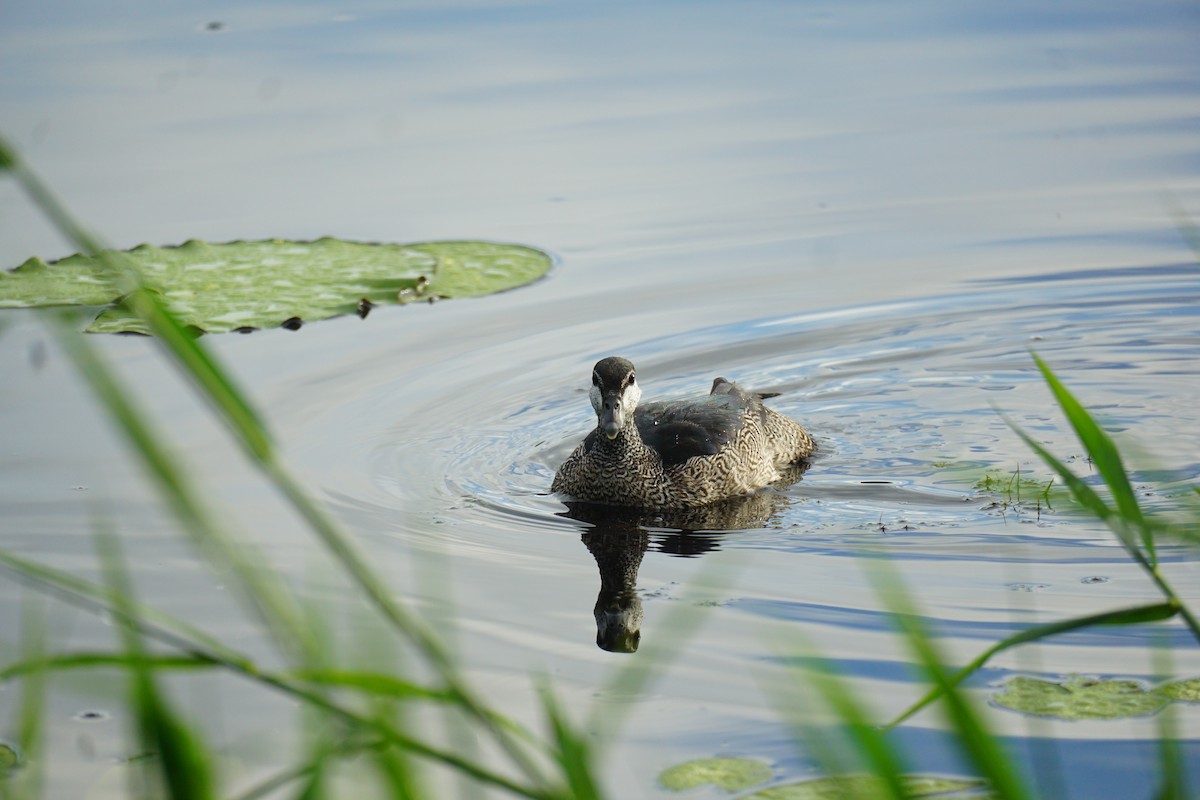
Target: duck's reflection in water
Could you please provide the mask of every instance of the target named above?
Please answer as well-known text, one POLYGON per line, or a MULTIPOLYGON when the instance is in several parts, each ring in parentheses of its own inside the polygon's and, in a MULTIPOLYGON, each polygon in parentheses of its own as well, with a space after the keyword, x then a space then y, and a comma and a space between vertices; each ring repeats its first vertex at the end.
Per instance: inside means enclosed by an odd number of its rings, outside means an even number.
MULTIPOLYGON (((636 653, 640 642, 643 614, 642 601, 637 592, 637 575, 645 553, 650 548, 670 555, 692 557, 717 548, 721 537, 728 531, 762 528, 791 499, 777 492, 767 491, 734 498, 700 508, 670 512, 652 511, 581 502, 567 502, 567 511, 562 515, 593 525, 580 537, 595 560, 600 574, 600 588, 594 608, 597 645, 608 652, 636 653)), ((807 467, 807 463, 794 465, 776 486, 789 484, 799 479, 807 467)))

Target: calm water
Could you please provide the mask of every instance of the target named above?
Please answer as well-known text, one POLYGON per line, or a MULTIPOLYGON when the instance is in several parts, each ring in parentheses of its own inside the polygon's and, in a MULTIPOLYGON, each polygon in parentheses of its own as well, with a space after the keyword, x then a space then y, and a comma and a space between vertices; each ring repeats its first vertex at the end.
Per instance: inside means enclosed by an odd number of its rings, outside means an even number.
MULTIPOLYGON (((1003 411, 1087 475, 1090 470, 1032 366, 1030 349, 1040 353, 1136 454, 1138 488, 1152 507, 1200 476, 1200 269, 1172 220, 1172 203, 1200 217, 1200 14, 1194 4, 1017 6, 730 4, 353 6, 288 3, 252 8, 131 3, 105 9, 10 4, 0 10, 0 125, 77 212, 115 244, 330 235, 389 241, 463 237, 521 241, 554 251, 560 263, 546 281, 502 295, 208 341, 263 407, 294 468, 322 495, 398 593, 451 630, 474 679, 511 713, 534 722, 530 675, 548 675, 576 715, 606 705, 631 713, 607 765, 613 797, 656 797, 655 774, 675 761, 720 753, 764 757, 786 778, 812 769, 780 720, 770 691, 800 636, 815 644, 884 717, 920 693, 865 568, 879 552, 893 557, 949 652, 964 660, 1024 625, 1154 600, 1155 592, 1103 528, 1064 503, 1009 505, 974 488, 984 474, 1050 479, 996 411, 1003 411), (545 493, 555 467, 593 423, 585 392, 592 362, 609 353, 633 358, 648 396, 702 393, 717 373, 780 395, 771 404, 809 425, 822 449, 801 479, 700 518, 589 519, 545 493), (626 697, 607 688, 614 669, 671 640, 675 610, 702 606, 705 621, 646 694, 626 697), (630 656, 597 648, 597 595, 640 629, 641 650, 630 656)), ((0 315, 0 543, 9 550, 95 577, 89 530, 99 513, 118 521, 144 598, 265 659, 271 647, 177 536, 121 444, 30 313, 0 315)), ((346 655, 367 653, 372 636, 314 541, 259 482, 146 340, 96 337, 236 523, 343 629, 346 655)), ((1078 723, 1036 721, 998 709, 990 717, 1053 797, 1150 796, 1157 719, 1078 723)), ((62 677, 50 698, 51 796, 120 796, 125 745, 113 674, 62 677)), ((1153 681, 1162 667, 1149 645, 1167 645, 1177 675, 1200 675, 1200 651, 1177 625, 1084 632, 1000 656, 976 683, 980 693, 1012 673, 1125 675, 1153 681)), ((230 760, 225 771, 239 787, 290 761, 292 708, 236 682, 188 677, 177 688, 230 760)), ((69 252, 8 182, 0 184, 0 265, 69 252)), ((922 771, 960 772, 935 712, 922 713, 899 734, 922 771)), ((90 615, 53 606, 50 638, 63 648, 104 648, 112 631, 90 615)), ((0 583, 0 643, 13 653, 24 594, 15 582, 0 583)), ((1200 603, 1200 558, 1169 549, 1166 570, 1192 603, 1200 603)), ((1200 764, 1200 707, 1178 707, 1178 724, 1200 764)), ((14 736, 17 692, 0 690, 0 739, 14 736)))

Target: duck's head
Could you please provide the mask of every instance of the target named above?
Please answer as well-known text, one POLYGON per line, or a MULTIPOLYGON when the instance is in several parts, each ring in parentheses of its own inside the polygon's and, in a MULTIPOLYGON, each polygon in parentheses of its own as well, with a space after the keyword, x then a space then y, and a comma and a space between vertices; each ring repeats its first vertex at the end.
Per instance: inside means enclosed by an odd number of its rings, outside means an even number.
POLYGON ((633 414, 641 395, 640 388, 636 382, 634 365, 628 360, 618 357, 608 357, 598 362, 594 367, 589 397, 598 417, 598 426, 609 440, 616 439, 628 421, 632 420, 633 414))

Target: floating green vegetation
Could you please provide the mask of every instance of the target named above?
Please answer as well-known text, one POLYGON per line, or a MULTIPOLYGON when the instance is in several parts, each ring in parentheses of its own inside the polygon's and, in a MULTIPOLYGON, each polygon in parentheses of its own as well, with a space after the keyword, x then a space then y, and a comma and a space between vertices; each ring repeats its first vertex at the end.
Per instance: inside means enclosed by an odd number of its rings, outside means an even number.
MULTIPOLYGON (((685 791, 712 784, 729 792, 738 792, 765 782, 772 777, 772 769, 759 760, 737 757, 715 757, 687 761, 663 771, 660 775, 662 786, 673 791, 685 791)), ((885 782, 873 775, 841 775, 801 781, 764 788, 746 796, 743 800, 872 800, 892 797, 885 782)), ((964 791, 974 791, 985 785, 981 780, 922 775, 905 775, 900 778, 908 797, 915 798, 935 796, 952 800, 964 791)))
POLYGON ((1010 472, 997 469, 989 469, 971 486, 976 490, 994 496, 1002 496, 1010 504, 1040 500, 1048 504, 1051 487, 1054 483, 1053 479, 1038 480, 1022 474, 1020 468, 1010 472))
POLYGON ((1160 686, 1158 691, 1173 700, 1183 702, 1200 703, 1200 677, 1186 680, 1173 682, 1160 686))
POLYGON ((18 766, 20 762, 20 758, 17 750, 7 743, 0 741, 0 779, 10 770, 18 766))
MULTIPOLYGON (((546 274, 552 259, 543 251, 516 245, 476 241, 433 242, 403 245, 366 243, 324 238, 309 242, 285 240, 242 241, 214 244, 193 240, 174 247, 139 246, 122 253, 106 252, 139 274, 146 289, 166 302, 183 325, 212 333, 300 324, 356 312, 363 316, 375 305, 400 304, 423 300, 481 296, 524 285, 546 274)), ((34 257, 12 271, 0 272, 0 307, 104 306, 87 331, 149 333, 148 327, 123 301, 125 292, 107 260, 77 254, 50 264, 34 257)))
POLYGON ((771 778, 773 773, 768 765, 758 760, 736 757, 715 757, 690 760, 666 769, 658 777, 664 787, 673 791, 684 791, 701 786, 711 784, 730 792, 736 792, 763 783, 771 778))
POLYGON ((1069 720, 1100 719, 1118 719, 1149 715, 1157 712, 1174 700, 1200 700, 1200 679, 1173 683, 1157 688, 1148 688, 1138 681, 1129 679, 1098 679, 1074 675, 1060 682, 1020 676, 1006 682, 1002 691, 992 698, 993 703, 1002 707, 1031 714, 1069 720))
POLYGON ((1052 496, 1058 493, 1054 477, 1040 477, 1019 465, 1012 470, 991 466, 985 462, 942 460, 931 465, 949 476, 956 485, 967 485, 972 490, 991 499, 992 507, 1003 510, 1013 509, 1017 511, 1035 509, 1039 512, 1043 509, 1053 510, 1052 496))
MULTIPOLYGON (((848 775, 827 777, 771 787, 753 793, 743 800, 881 800, 894 797, 883 780, 872 775, 848 775)), ((907 775, 900 778, 908 798, 935 797, 950 800, 957 798, 978 797, 977 790, 984 786, 984 781, 921 775, 907 775)))

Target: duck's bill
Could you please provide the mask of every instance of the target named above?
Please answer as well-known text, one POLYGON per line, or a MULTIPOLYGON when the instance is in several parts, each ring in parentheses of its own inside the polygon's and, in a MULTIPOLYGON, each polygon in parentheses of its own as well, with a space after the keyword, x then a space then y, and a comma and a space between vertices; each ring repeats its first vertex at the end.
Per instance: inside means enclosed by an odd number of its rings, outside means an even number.
POLYGON ((600 427, 608 439, 613 440, 617 437, 623 425, 623 414, 619 407, 613 409, 604 411, 600 419, 600 427))

